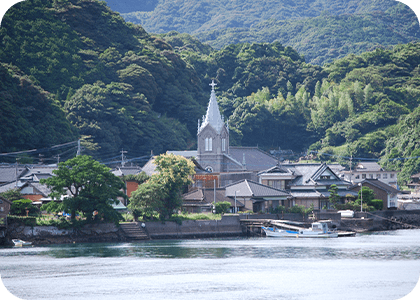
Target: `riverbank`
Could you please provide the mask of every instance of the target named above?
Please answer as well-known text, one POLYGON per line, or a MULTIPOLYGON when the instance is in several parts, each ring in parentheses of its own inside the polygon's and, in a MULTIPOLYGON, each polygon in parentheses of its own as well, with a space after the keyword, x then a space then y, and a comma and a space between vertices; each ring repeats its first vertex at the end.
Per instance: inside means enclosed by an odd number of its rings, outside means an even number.
MULTIPOLYGON (((250 227, 240 223, 243 219, 277 220, 281 219, 301 222, 307 226, 313 221, 309 216, 298 214, 264 214, 238 215, 224 215, 221 220, 206 220, 184 221, 179 223, 173 222, 144 222, 142 228, 147 234, 146 239, 188 239, 251 236, 258 236, 262 234, 259 227, 250 227)), ((7 240, 20 239, 31 242, 35 245, 74 243, 125 242, 131 241, 127 235, 120 226, 108 223, 104 224, 90 224, 78 229, 61 229, 51 226, 25 226, 19 223, 15 223, 10 225, 7 231, 7 240)), ((342 231, 352 231, 358 233, 372 231, 379 231, 414 228, 414 226, 420 228, 420 211, 385 211, 372 213, 357 213, 355 218, 343 218, 335 212, 319 214, 316 219, 331 220, 331 226, 342 231)))

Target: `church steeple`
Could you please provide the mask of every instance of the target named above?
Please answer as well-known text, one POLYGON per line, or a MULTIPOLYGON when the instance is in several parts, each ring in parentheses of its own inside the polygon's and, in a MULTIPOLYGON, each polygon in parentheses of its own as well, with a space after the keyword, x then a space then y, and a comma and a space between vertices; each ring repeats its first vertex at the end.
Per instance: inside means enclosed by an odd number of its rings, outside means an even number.
POLYGON ((214 88, 216 84, 212 79, 211 87, 212 87, 210 99, 207 109, 206 115, 204 116, 201 125, 200 120, 198 121, 197 144, 197 161, 207 170, 213 172, 222 172, 226 170, 227 166, 225 163, 225 157, 229 152, 229 132, 220 113, 214 88))
POLYGON ((216 132, 220 133, 224 125, 217 102, 214 87, 216 84, 213 79, 211 84, 208 85, 212 86, 211 94, 210 99, 205 117, 203 115, 203 121, 200 127, 199 128, 198 133, 208 124, 210 124, 216 131, 216 132))

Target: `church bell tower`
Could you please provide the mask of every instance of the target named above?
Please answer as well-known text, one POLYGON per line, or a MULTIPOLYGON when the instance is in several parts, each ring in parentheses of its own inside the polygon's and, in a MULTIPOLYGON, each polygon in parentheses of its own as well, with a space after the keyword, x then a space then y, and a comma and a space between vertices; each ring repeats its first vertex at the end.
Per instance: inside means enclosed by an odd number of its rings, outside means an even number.
POLYGON ((224 163, 224 156, 229 153, 229 137, 228 124, 225 124, 224 120, 221 115, 218 105, 214 88, 216 84, 213 79, 211 85, 212 88, 209 102, 206 113, 200 125, 200 120, 198 120, 197 145, 197 160, 203 168, 211 172, 223 172, 227 169, 224 163))

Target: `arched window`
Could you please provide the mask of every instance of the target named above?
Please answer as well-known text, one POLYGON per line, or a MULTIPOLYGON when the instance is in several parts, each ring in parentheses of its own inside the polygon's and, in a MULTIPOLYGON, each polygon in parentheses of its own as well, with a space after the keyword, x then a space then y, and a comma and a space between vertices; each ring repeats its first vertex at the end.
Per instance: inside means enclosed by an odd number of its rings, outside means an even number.
POLYGON ((208 166, 204 169, 208 172, 213 172, 213 168, 209 166, 208 166))
POLYGON ((206 138, 205 141, 205 151, 212 151, 212 138, 206 138))

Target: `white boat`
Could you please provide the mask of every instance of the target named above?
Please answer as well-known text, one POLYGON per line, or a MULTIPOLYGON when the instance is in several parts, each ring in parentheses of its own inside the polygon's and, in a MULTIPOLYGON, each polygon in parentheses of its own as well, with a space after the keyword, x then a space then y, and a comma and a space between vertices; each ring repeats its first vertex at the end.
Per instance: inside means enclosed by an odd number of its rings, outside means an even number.
POLYGON ((14 246, 22 247, 23 246, 31 246, 32 244, 32 242, 25 241, 18 239, 12 239, 12 241, 14 244, 14 246))
POLYGON ((334 231, 329 231, 327 223, 316 222, 312 224, 312 228, 308 229, 301 229, 297 231, 287 230, 269 227, 262 227, 267 237, 284 237, 307 238, 338 238, 338 232, 334 231))

